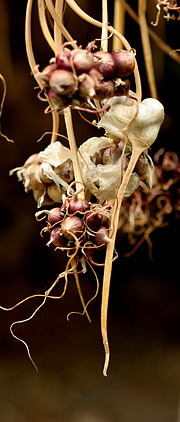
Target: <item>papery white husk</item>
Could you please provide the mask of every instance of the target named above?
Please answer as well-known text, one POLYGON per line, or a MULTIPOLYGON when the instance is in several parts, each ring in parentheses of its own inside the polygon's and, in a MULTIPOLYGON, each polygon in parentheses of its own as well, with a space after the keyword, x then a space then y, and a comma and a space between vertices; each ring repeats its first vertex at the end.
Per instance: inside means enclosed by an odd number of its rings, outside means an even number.
MULTIPOLYGON (((103 148, 109 147, 111 144, 110 139, 106 137, 92 137, 82 144, 79 149, 83 159, 80 157, 81 166, 82 170, 82 174, 83 182, 85 186, 93 195, 102 200, 107 199, 115 199, 116 195, 116 191, 122 179, 121 173, 122 161, 121 157, 113 164, 105 164, 107 165, 99 164, 95 165, 90 158, 95 154, 99 152, 103 148), (93 184, 97 185, 97 189, 93 184)), ((139 178, 137 174, 133 173, 130 178, 127 188, 125 192, 125 196, 130 196, 137 188, 139 184, 139 178)), ((123 166, 124 166, 126 162, 126 158, 124 155, 124 159, 123 166)))
POLYGON ((50 164, 52 166, 57 167, 62 164, 70 158, 71 160, 72 158, 72 154, 70 149, 66 147, 65 147, 58 141, 55 142, 50 144, 45 150, 40 152, 38 155, 38 161, 41 163, 45 162, 50 164))
MULTIPOLYGON (((119 97, 113 97, 108 100, 107 104, 110 108, 98 123, 98 128, 104 128, 107 136, 109 136, 114 139, 120 138, 121 132, 125 129, 125 132, 129 139, 130 144, 132 144, 131 141, 135 142, 135 139, 141 140, 149 148, 153 143, 157 137, 160 127, 164 119, 164 107, 158 100, 151 98, 144 99, 143 101, 138 104, 136 100, 133 99, 126 96, 119 97), (137 111, 137 107, 139 107, 138 113, 134 120, 133 119, 137 111), (125 128, 132 121, 132 122, 126 130, 125 128)), ((135 96, 132 92, 130 93, 135 96)))

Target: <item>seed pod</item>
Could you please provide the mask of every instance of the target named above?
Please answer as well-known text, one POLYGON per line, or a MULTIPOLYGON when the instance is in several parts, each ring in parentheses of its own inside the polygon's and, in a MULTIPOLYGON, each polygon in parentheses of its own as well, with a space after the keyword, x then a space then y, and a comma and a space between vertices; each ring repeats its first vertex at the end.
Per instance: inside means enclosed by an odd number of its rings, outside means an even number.
POLYGON ((102 156, 103 164, 105 165, 113 163, 120 157, 121 153, 120 149, 115 145, 111 145, 111 146, 105 149, 103 153, 103 158, 102 156))
POLYGON ((87 74, 83 73, 78 78, 78 88, 77 95, 78 95, 83 98, 93 98, 95 94, 95 82, 94 78, 87 74))
POLYGON ((98 231, 95 233, 94 240, 95 244, 99 246, 105 243, 105 244, 110 242, 111 240, 109 238, 109 233, 106 227, 102 226, 103 227, 100 227, 98 231))
POLYGON ((103 80, 103 75, 94 67, 93 67, 89 70, 88 74, 92 77, 94 78, 95 82, 95 90, 103 80))
POLYGON ((73 214, 79 212, 85 212, 90 209, 90 204, 85 199, 81 199, 81 198, 76 197, 69 201, 68 208, 68 214, 73 214))
POLYGON ((54 207, 56 208, 52 208, 48 213, 48 222, 52 225, 59 222, 64 218, 64 214, 62 212, 60 207, 54 207))
POLYGON ((50 198, 55 202, 61 203, 62 201, 62 195, 66 192, 62 189, 59 190, 59 189, 55 183, 50 184, 47 188, 47 193, 50 198))
POLYGON ((94 63, 93 56, 91 53, 86 50, 82 49, 77 49, 72 51, 72 58, 73 64, 77 74, 85 73, 89 71, 93 66, 94 63))
POLYGON ((68 183, 72 182, 74 177, 74 173, 72 160, 70 159, 65 160, 62 164, 57 167, 54 167, 54 172, 68 183))
POLYGON ((23 166, 25 168, 29 166, 30 165, 38 163, 38 153, 34 153, 36 154, 33 154, 29 157, 28 158, 25 162, 23 166))
POLYGON ((24 182, 25 191, 32 190, 42 190, 47 187, 46 186, 44 182, 40 179, 39 174, 39 170, 40 164, 35 163, 27 167, 27 168, 23 175, 23 184, 24 182))
POLYGON ((133 73, 135 65, 135 58, 134 53, 130 52, 126 50, 116 50, 112 52, 111 55, 113 57, 115 64, 115 75, 118 77, 127 77, 131 75, 133 73))
POLYGON ((76 88, 76 81, 74 76, 72 72, 66 70, 58 69, 57 68, 52 74, 49 81, 49 84, 52 89, 56 94, 61 95, 73 94, 75 92, 76 88))
POLYGON ((70 216, 72 217, 66 217, 61 224, 61 231, 66 238, 70 240, 74 240, 74 236, 76 236, 78 238, 82 236, 84 228, 84 226, 83 222, 79 217, 75 216, 70 216))
POLYGON ((70 50, 66 48, 66 49, 62 46, 59 52, 56 57, 56 64, 59 69, 68 70, 68 71, 72 70, 71 59, 71 52, 70 50))
POLYGON ((52 183, 52 179, 49 175, 50 172, 52 172, 52 167, 47 163, 41 163, 39 167, 38 172, 40 178, 43 182, 47 184, 52 183))
POLYGON ((112 80, 108 80, 106 81, 102 81, 96 89, 96 93, 94 98, 100 100, 100 101, 104 99, 112 97, 115 93, 115 85, 113 81, 112 80))
POLYGON ((110 53, 103 51, 100 51, 93 53, 94 59, 94 67, 102 74, 104 78, 111 78, 114 74, 116 65, 113 57, 110 53))
POLYGON ((60 248, 65 246, 65 239, 61 232, 60 233, 60 228, 58 227, 54 227, 51 231, 50 235, 50 239, 48 243, 47 244, 48 247, 51 243, 55 246, 58 247, 60 247, 60 248))
POLYGON ((61 96, 57 94, 52 90, 54 89, 49 89, 48 92, 48 96, 49 100, 52 105, 53 108, 58 111, 62 111, 65 108, 70 104, 70 100, 65 96, 61 96))
POLYGON ((38 78, 40 79, 44 82, 44 86, 48 85, 50 77, 53 72, 54 71, 56 70, 56 66, 55 64, 51 64, 47 66, 42 70, 42 72, 39 71, 39 65, 36 65, 34 70, 36 78, 38 78))

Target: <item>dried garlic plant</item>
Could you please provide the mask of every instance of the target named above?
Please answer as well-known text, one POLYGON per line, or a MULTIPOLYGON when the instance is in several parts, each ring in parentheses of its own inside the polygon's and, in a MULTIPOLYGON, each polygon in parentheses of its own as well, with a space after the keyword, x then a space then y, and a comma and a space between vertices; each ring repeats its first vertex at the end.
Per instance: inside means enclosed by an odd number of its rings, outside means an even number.
MULTIPOLYGON (((149 66, 149 56, 145 62, 148 69, 148 77, 152 98, 142 99, 141 83, 135 51, 120 32, 108 23, 107 1, 102 0, 102 22, 96 20, 84 12, 74 0, 37 0, 39 23, 44 37, 53 52, 46 67, 41 69, 34 56, 31 34, 33 0, 27 0, 25 30, 26 50, 31 71, 39 87, 38 98, 46 104, 45 113, 52 113, 52 129, 51 142, 44 150, 30 156, 22 166, 11 170, 10 174, 16 172, 18 180, 22 181, 26 192, 31 190, 37 204, 36 221, 45 220, 45 226, 40 233, 48 232, 49 236, 47 246, 53 246, 67 255, 67 263, 64 270, 45 293, 33 295, 22 300, 11 308, 0 307, 5 310, 11 310, 33 297, 42 297, 42 302, 28 319, 14 322, 10 328, 12 335, 25 345, 30 359, 36 368, 28 347, 24 340, 16 336, 13 328, 17 324, 30 320, 46 302, 47 298, 60 299, 65 294, 70 274, 74 274, 84 313, 90 321, 87 308, 98 292, 99 284, 95 266, 104 265, 101 312, 101 329, 105 355, 103 374, 107 375, 110 354, 107 331, 107 315, 112 266, 113 261, 117 256, 115 245, 117 230, 121 228, 130 236, 132 245, 141 214, 141 226, 147 221, 149 208, 138 204, 139 191, 151 194, 154 184, 154 164, 147 151, 155 141, 164 118, 164 108, 158 100, 153 71, 153 65, 149 66), (63 25, 63 14, 66 3, 83 20, 99 28, 100 36, 98 40, 89 40, 86 46, 78 46, 76 41, 63 25), (97 135, 99 127, 104 129, 104 135, 88 139, 77 148, 71 114, 71 108, 95 117, 93 124, 97 135), (80 286, 79 275, 87 270, 88 265, 96 278, 97 286, 95 295, 85 305, 80 286), (60 134, 59 121, 60 113, 64 118, 67 134, 67 147, 63 146, 58 138, 60 134), (64 279, 64 289, 60 297, 51 294, 60 279, 64 279), (109 52, 109 37, 113 37, 123 47, 109 52), (104 250, 104 264, 98 262, 98 252, 104 250), (130 89, 130 78, 134 78, 135 92, 130 89), (53 31, 49 29, 49 15, 53 24, 53 31)), ((145 1, 139 1, 139 23, 142 35, 143 47, 148 45, 147 30, 144 34, 145 1)), ((165 200, 165 193, 158 201, 159 211, 165 200)), ((179 165, 174 158, 175 172, 179 175, 179 165)), ((158 225, 162 224, 163 220, 158 213, 158 225)), ((146 241, 152 229, 151 224, 146 241)), ((158 5, 165 3, 158 1, 158 5)), ((179 206, 176 200, 177 211, 179 206)))

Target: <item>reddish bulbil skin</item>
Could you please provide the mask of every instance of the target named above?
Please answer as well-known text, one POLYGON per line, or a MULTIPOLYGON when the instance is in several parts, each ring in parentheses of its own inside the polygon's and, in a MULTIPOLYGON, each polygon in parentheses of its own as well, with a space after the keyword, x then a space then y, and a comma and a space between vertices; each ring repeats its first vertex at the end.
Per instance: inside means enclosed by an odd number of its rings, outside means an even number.
POLYGON ((110 78, 114 76, 116 66, 115 63, 113 56, 110 53, 102 51, 98 51, 98 52, 93 53, 94 57, 94 67, 102 74, 104 78, 110 78))
POLYGON ((126 77, 130 76, 133 72, 135 67, 135 56, 133 52, 130 52, 126 50, 113 50, 115 51, 111 52, 111 56, 113 57, 115 64, 115 76, 118 77, 126 77))

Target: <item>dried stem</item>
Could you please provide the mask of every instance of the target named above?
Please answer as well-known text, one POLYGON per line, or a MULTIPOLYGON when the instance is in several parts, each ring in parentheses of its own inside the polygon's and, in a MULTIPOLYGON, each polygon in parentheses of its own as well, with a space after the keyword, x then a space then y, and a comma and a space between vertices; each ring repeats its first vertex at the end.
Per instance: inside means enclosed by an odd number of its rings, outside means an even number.
MULTIPOLYGON (((81 171, 78 157, 76 144, 73 127, 72 120, 72 116, 70 107, 67 107, 64 111, 64 115, 67 133, 69 142, 70 148, 72 152, 73 167, 74 169, 75 179, 77 182, 81 182, 83 186, 81 171)), ((78 196, 82 198, 84 198, 84 191, 81 191, 78 196)))
POLYGON ((116 238, 116 234, 118 229, 119 216, 121 205, 125 191, 134 168, 138 159, 141 154, 147 147, 143 145, 134 143, 131 158, 127 169, 122 180, 122 182, 118 189, 117 196, 112 217, 112 223, 110 231, 109 236, 111 240, 107 246, 105 264, 104 270, 103 287, 102 295, 101 316, 101 330, 104 347, 105 353, 105 360, 103 372, 103 375, 107 376, 107 371, 109 363, 110 356, 110 352, 108 340, 107 329, 107 316, 109 296, 111 276, 113 256, 114 252, 114 247, 116 238))
MULTIPOLYGON (((124 34, 125 24, 125 10, 121 2, 121 0, 114 0, 114 18, 113 25, 114 27, 119 33, 124 34)), ((113 50, 120 49, 124 48, 123 47, 121 40, 116 37, 114 37, 113 42, 113 50)))
MULTIPOLYGON (((36 77, 34 69, 35 69, 36 63, 34 55, 32 46, 31 27, 32 10, 33 0, 28 0, 27 4, 25 22, 25 38, 26 50, 27 56, 32 73, 34 77, 41 89, 43 88, 42 83, 42 81, 37 77, 36 77)), ((56 139, 56 135, 54 134, 58 132, 59 124, 59 118, 56 111, 53 111, 52 114, 53 124, 51 142, 54 142, 56 139)), ((42 7, 39 12, 39 13, 41 17, 41 13, 44 14, 44 13, 42 7)), ((44 19, 44 15, 43 15, 42 19, 44 19)), ((47 36, 47 31, 46 34, 47 36)))
POLYGON ((138 0, 138 13, 139 21, 143 50, 146 69, 147 75, 150 91, 152 97, 157 99, 157 91, 153 65, 151 49, 148 30, 147 22, 146 18, 147 0, 138 0))
POLYGON ((107 0, 102 0, 102 27, 101 38, 102 38, 101 42, 101 46, 102 50, 106 51, 107 53, 108 49, 108 33, 107 29, 108 21, 108 13, 107 0))

